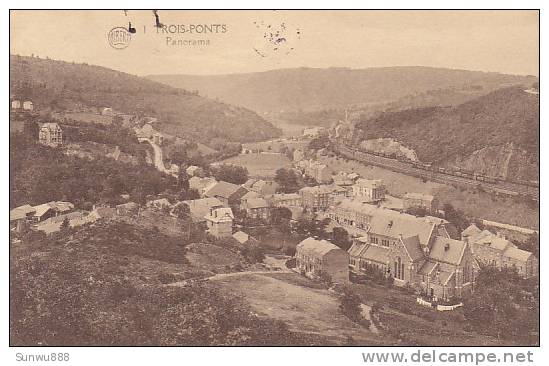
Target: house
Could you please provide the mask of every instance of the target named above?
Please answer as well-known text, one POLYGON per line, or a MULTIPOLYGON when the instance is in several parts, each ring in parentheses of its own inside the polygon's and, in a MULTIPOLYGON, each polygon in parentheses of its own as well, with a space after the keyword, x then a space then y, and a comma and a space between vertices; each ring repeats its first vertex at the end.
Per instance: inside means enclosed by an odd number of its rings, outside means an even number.
POLYGON ((133 202, 129 202, 115 206, 117 215, 125 215, 129 216, 137 214, 139 211, 139 206, 137 203, 133 202))
POLYGON ((325 132, 327 130, 323 127, 311 127, 309 128, 305 128, 303 131, 303 136, 306 137, 313 137, 311 138, 317 137, 325 132))
POLYGON ((403 198, 403 207, 405 211, 411 208, 425 208, 429 213, 433 213, 437 212, 438 208, 438 200, 434 196, 426 194, 416 193, 406 193, 403 198))
POLYGON ((309 187, 305 187, 300 189, 299 193, 301 197, 302 203, 303 208, 308 211, 311 212, 325 211, 333 202, 333 198, 332 194, 333 190, 332 187, 325 185, 319 185, 321 186, 309 187))
POLYGON ((352 172, 354 173, 349 173, 348 172, 347 177, 350 179, 354 181, 355 181, 360 178, 360 175, 357 173, 352 172))
POLYGON ((161 198, 157 199, 151 200, 146 203, 146 207, 150 208, 154 208, 160 210, 166 209, 170 209, 172 206, 168 199, 164 198, 161 198))
POLYGON ((134 132, 135 131, 138 138, 151 139, 153 138, 154 133, 156 133, 155 129, 151 125, 147 123, 148 124, 144 124, 141 128, 138 127, 134 128, 134 132))
POLYGON ((308 177, 315 179, 319 183, 328 183, 332 180, 332 176, 333 170, 325 164, 319 162, 314 160, 300 160, 296 165, 302 174, 308 177))
POLYGON ((159 132, 154 132, 152 135, 152 142, 157 145, 162 145, 164 140, 164 135, 163 135, 159 132))
POLYGON ((190 177, 203 177, 204 173, 204 170, 200 167, 192 165, 186 168, 186 174, 190 177))
POLYGON ((349 197, 353 195, 353 186, 355 185, 356 179, 351 179, 348 174, 347 174, 343 172, 339 172, 339 173, 333 176, 333 184, 344 189, 345 189, 345 197, 349 197))
POLYGON ((537 258, 531 252, 519 249, 510 241, 501 235, 495 234, 487 230, 481 230, 474 224, 472 224, 461 233, 462 240, 470 244, 475 257, 480 264, 494 266, 499 269, 511 267, 515 268, 521 277, 526 278, 537 276, 538 272, 539 262, 537 258))
POLYGON ((21 232, 25 230, 28 226, 28 222, 31 221, 33 216, 35 212, 35 208, 27 204, 20 206, 10 210, 10 229, 17 232, 21 232))
POLYGON ((300 242, 296 247, 296 269, 308 277, 319 278, 324 274, 329 276, 334 283, 345 283, 349 281, 349 254, 337 246, 326 240, 319 240, 310 237, 300 242))
POLYGON ((242 186, 248 190, 251 190, 252 185, 256 182, 258 181, 258 179, 250 178, 242 185, 242 186))
POLYGON ((21 102, 18 100, 12 100, 11 105, 11 109, 20 109, 21 107, 21 102))
POLYGON ((259 219, 268 219, 270 215, 270 210, 268 202, 262 197, 253 198, 247 199, 245 203, 242 204, 242 208, 246 211, 247 217, 259 219))
POLYGON ((51 146, 55 147, 63 144, 63 133, 61 127, 56 123, 45 123, 40 126, 39 135, 39 143, 44 145, 51 146))
POLYGON ((23 104, 23 110, 32 111, 33 111, 34 107, 33 102, 31 101, 24 101, 23 104))
POLYGON ((35 212, 33 213, 32 220, 35 222, 40 222, 52 217, 57 216, 61 214, 67 213, 74 209, 74 205, 69 202, 57 201, 53 201, 35 206, 34 207, 35 212))
POLYGON ((400 217, 389 215, 382 215, 380 211, 374 213, 365 236, 356 239, 349 250, 350 258, 349 266, 352 278, 368 277, 375 271, 383 276, 394 278, 394 286, 410 286, 429 298, 438 298, 447 300, 456 297, 460 298, 469 295, 473 289, 474 280, 479 268, 468 243, 450 238, 446 235, 439 235, 436 223, 404 214, 400 217))
POLYGON ((69 223, 69 227, 73 228, 84 225, 84 224, 91 223, 97 220, 96 216, 92 215, 89 215, 84 212, 78 211, 73 212, 49 218, 35 225, 35 229, 38 231, 41 231, 48 235, 57 232, 61 230, 62 223, 67 219, 69 223))
POLYGON ((302 207, 290 206, 288 207, 286 207, 290 210, 291 214, 291 219, 289 219, 293 222, 296 222, 303 217, 304 210, 302 207))
POLYGON ((228 207, 232 207, 239 206, 241 197, 245 195, 248 191, 244 187, 223 181, 219 181, 205 192, 205 197, 213 197, 218 199, 222 202, 224 206, 228 207))
POLYGON ((205 196, 205 192, 207 191, 215 185, 217 184, 217 180, 214 179, 216 178, 210 177, 205 177, 203 178, 201 177, 194 176, 189 179, 189 188, 197 190, 201 198, 205 196))
POLYGON ((108 107, 106 107, 101 110, 101 115, 108 116, 114 116, 115 114, 112 108, 108 107))
POLYGON ((348 190, 344 187, 342 187, 334 184, 332 185, 331 186, 332 190, 331 195, 334 199, 343 198, 347 197, 348 193, 348 190))
POLYGON ((245 210, 247 201, 251 199, 259 198, 261 197, 257 192, 251 191, 249 191, 241 197, 240 202, 240 208, 241 210, 245 210))
POLYGON ((232 236, 240 245, 244 246, 248 246, 253 245, 257 243, 257 240, 243 231, 237 231, 237 232, 232 235, 232 236))
POLYGON ((281 193, 279 194, 274 194, 267 197, 268 200, 272 206, 277 207, 301 207, 302 203, 302 198, 300 194, 296 193, 281 193))
POLYGON ((188 200, 181 202, 188 206, 192 221, 198 223, 206 223, 206 216, 214 209, 223 207, 223 203, 216 198, 200 198, 202 199, 188 200))
POLYGON ((353 196, 362 200, 372 202, 378 202, 384 199, 386 190, 384 185, 382 181, 378 179, 374 180, 359 178, 355 183, 352 188, 353 192, 353 196))
POLYGON ((293 160, 294 162, 298 162, 304 159, 305 158, 305 154, 304 154, 303 150, 299 149, 295 149, 293 153, 293 160))
POLYGON ((222 207, 220 208, 212 208, 209 213, 205 216, 207 227, 207 231, 212 235, 216 237, 228 237, 232 235, 232 229, 234 220, 234 216, 232 210, 226 207, 222 207))
POLYGON ((277 182, 271 181, 261 180, 261 179, 254 182, 253 182, 249 188, 249 190, 256 192, 262 196, 275 194, 279 186, 277 182))

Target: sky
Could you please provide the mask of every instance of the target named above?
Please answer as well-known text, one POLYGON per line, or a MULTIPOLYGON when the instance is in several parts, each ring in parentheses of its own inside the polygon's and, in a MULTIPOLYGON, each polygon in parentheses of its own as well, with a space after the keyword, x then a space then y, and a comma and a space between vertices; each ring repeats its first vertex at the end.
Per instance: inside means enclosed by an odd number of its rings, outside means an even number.
POLYGON ((155 15, 150 11, 32 11, 10 11, 10 53, 99 65, 137 75, 162 74, 226 74, 264 71, 283 68, 306 67, 326 68, 331 67, 362 68, 400 66, 429 66, 538 76, 539 62, 539 19, 537 11, 191 11, 158 11, 159 19, 166 29, 155 28, 155 15), (115 49, 109 45, 108 32, 117 25, 127 28, 129 21, 136 30, 126 48, 115 49))

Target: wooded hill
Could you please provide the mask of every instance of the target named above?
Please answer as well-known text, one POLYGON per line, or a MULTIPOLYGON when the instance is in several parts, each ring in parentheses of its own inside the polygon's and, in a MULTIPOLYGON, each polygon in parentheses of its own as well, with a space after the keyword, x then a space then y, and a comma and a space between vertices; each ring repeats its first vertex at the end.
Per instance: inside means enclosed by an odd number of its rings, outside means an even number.
POLYGON ((260 112, 304 112, 355 107, 366 107, 373 104, 392 102, 404 97, 420 94, 432 90, 452 89, 461 94, 470 94, 486 93, 501 87, 520 84, 529 85, 537 81, 536 77, 428 67, 385 67, 361 69, 339 68, 329 68, 325 69, 307 68, 282 69, 263 72, 239 74, 194 76, 190 75, 149 75, 149 79, 189 90, 196 90, 201 94, 260 112))
POLYGON ((29 57, 10 55, 10 94, 13 98, 31 100, 39 110, 64 110, 85 107, 111 107, 115 110, 130 114, 146 115, 159 118, 158 129, 182 137, 192 138, 206 143, 215 138, 221 138, 229 141, 246 142, 263 140, 280 135, 280 131, 254 112, 241 107, 236 107, 205 98, 189 91, 168 86, 132 75, 102 67, 29 57))
POLYGON ((539 95, 527 93, 520 87, 510 87, 501 89, 454 107, 433 107, 409 109, 393 112, 386 112, 372 118, 364 117, 356 124, 352 138, 355 143, 365 140, 383 137, 391 137, 415 150, 420 160, 445 165, 456 165, 468 169, 495 175, 506 175, 513 178, 528 179, 539 179, 539 95))

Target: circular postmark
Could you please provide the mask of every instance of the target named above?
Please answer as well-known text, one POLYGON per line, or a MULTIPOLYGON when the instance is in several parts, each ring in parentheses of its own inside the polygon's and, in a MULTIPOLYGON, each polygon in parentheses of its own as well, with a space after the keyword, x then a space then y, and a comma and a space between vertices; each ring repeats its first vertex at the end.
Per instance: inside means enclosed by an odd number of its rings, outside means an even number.
POLYGON ((253 49, 259 56, 263 57, 286 56, 293 52, 301 37, 302 32, 300 28, 283 21, 273 22, 267 22, 258 20, 253 22, 254 27, 258 30, 257 37, 253 49))
POLYGON ((113 48, 118 50, 127 48, 129 46, 131 39, 131 33, 124 27, 113 27, 109 32, 107 36, 109 45, 113 48))

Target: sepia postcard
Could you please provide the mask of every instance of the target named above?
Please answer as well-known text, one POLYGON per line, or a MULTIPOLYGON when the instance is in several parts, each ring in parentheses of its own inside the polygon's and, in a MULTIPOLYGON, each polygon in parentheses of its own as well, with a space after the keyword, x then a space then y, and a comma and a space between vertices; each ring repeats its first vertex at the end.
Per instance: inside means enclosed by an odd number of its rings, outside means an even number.
MULTIPOLYGON (((540 346, 540 10, 13 10, 9 10, 9 346, 18 348, 16 362, 73 361, 67 353, 23 352, 23 346, 316 346, 411 347, 409 356, 431 346, 429 353, 416 355, 423 362, 446 362, 434 347, 540 346)), ((362 349, 358 363, 406 363, 389 355, 362 349)), ((450 353, 445 360, 458 363, 492 362, 488 356, 481 360, 450 353)), ((523 362, 517 348, 496 363, 523 362)))

